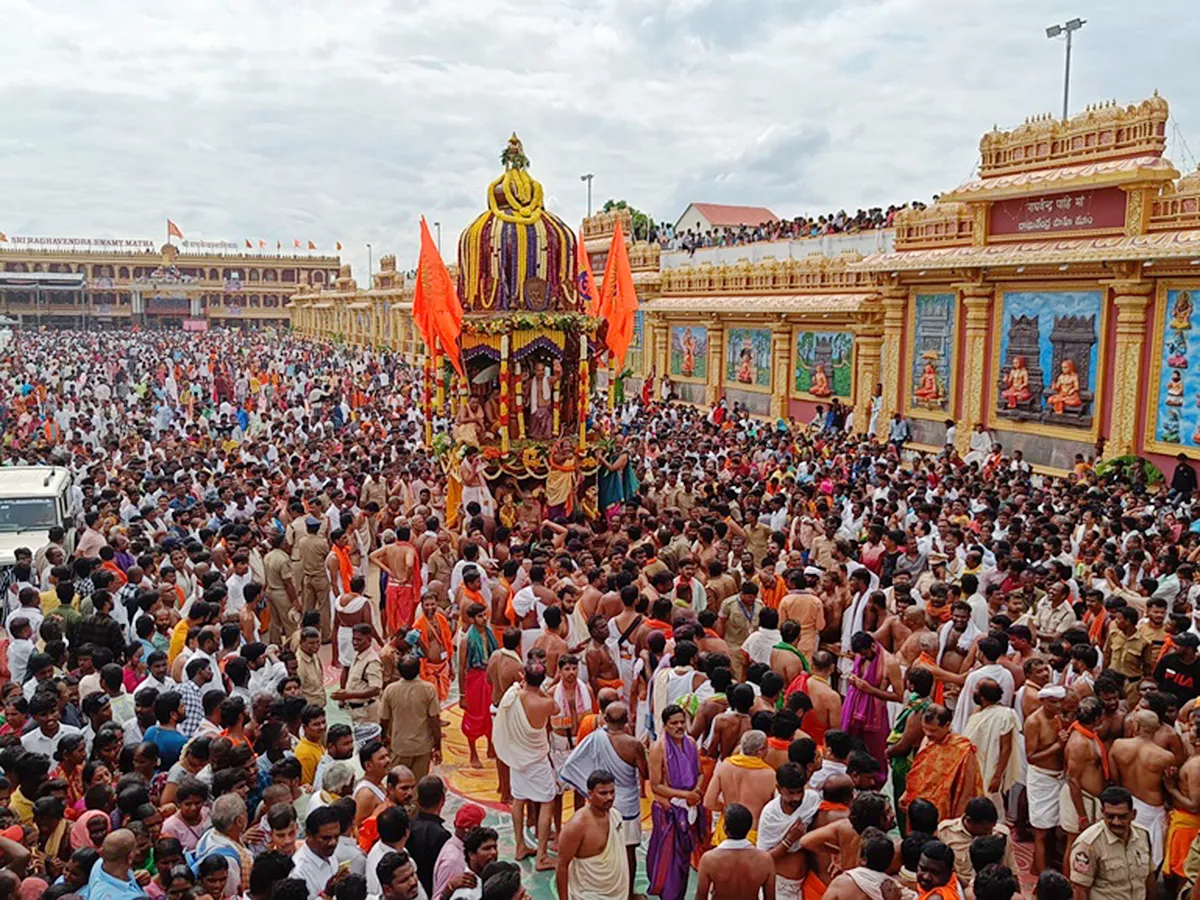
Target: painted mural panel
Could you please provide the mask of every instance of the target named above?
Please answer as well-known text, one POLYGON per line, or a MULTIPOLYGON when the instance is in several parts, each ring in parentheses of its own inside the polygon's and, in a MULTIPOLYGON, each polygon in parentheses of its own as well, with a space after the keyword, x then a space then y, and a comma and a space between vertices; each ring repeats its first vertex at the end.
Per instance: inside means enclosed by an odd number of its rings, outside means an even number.
POLYGON ((1187 447, 1200 447, 1200 335, 1193 334, 1195 304, 1200 295, 1195 289, 1167 290, 1166 313, 1164 317, 1158 395, 1155 399, 1157 441, 1187 447))
POLYGON ((954 293, 916 294, 913 322, 914 346, 910 387, 911 406, 920 409, 948 412, 951 399, 951 383, 953 367, 957 298, 954 293))
POLYGON ((701 326, 673 326, 670 331, 670 350, 669 373, 672 377, 693 378, 700 380, 707 380, 708 342, 707 328, 701 326))
POLYGON ((1000 314, 1000 368, 996 391, 996 415, 1005 419, 1090 429, 1097 414, 1097 382, 1102 314, 1102 292, 1098 291, 1029 290, 1004 293, 1000 314))
POLYGON ((726 363, 725 382, 732 384, 769 390, 771 386, 771 331, 767 329, 741 328, 730 328, 727 332, 726 363))
POLYGON ((797 330, 794 334, 793 383, 796 392, 822 399, 836 397, 845 400, 853 399, 853 335, 847 332, 797 330))

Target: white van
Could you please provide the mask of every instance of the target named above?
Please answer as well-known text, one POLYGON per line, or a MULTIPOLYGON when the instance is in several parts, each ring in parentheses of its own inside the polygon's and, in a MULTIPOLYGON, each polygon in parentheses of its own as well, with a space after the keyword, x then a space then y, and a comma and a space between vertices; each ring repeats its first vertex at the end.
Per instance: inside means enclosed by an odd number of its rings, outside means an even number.
POLYGON ((15 561, 14 552, 18 547, 26 547, 35 552, 48 541, 48 531, 53 525, 63 527, 66 533, 64 544, 68 555, 73 551, 76 537, 74 519, 71 513, 71 497, 72 475, 68 468, 39 466, 0 467, 0 567, 12 566, 15 561))

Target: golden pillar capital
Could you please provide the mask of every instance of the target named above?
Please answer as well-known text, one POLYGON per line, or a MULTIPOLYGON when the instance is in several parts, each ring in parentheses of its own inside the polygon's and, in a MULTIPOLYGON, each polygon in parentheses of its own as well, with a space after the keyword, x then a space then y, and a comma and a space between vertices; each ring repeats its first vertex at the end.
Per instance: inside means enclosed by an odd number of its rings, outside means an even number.
POLYGON ((1116 279, 1105 283, 1111 288, 1116 315, 1116 333, 1111 424, 1104 455, 1109 458, 1134 453, 1137 417, 1141 399, 1139 395, 1143 356, 1145 352, 1145 329, 1147 318, 1147 310, 1154 287, 1154 283, 1137 279, 1116 279))

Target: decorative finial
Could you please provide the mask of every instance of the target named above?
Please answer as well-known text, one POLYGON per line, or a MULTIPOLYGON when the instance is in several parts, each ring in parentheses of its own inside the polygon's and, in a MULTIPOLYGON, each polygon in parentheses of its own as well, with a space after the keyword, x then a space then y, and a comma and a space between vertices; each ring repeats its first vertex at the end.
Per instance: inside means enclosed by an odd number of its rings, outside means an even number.
POLYGON ((525 170, 530 162, 524 153, 522 143, 514 131, 505 149, 502 153, 500 158, 506 170, 525 170))

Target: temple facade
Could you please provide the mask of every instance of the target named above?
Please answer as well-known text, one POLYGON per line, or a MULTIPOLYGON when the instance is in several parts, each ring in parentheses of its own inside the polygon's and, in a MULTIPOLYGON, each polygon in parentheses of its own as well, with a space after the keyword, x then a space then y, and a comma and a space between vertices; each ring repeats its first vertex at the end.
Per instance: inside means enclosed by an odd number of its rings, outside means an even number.
MULTIPOLYGON (((1067 471, 1076 459, 1141 454, 1169 472, 1173 455, 1200 456, 1200 172, 1183 177, 1165 155, 1168 103, 1157 95, 1137 105, 1098 105, 1066 121, 1041 116, 1011 131, 993 130, 981 138, 978 176, 944 194, 928 209, 900 213, 893 230, 698 250, 692 255, 634 242, 629 249, 641 306, 627 364, 634 380, 667 378, 682 401, 739 403, 760 416, 806 421, 834 399, 854 409, 854 428, 864 432, 874 417, 881 434, 897 410, 910 420, 916 445, 935 450, 945 442, 947 419, 957 422, 961 450, 978 422, 1004 447, 1051 471, 1067 471)), ((292 297, 293 326, 306 333, 390 346, 418 360, 423 350, 408 321, 412 293, 390 261, 367 292, 355 290, 346 270, 331 287, 292 297)), ((582 223, 581 235, 599 278, 618 214, 596 214, 582 223)))
POLYGON ((292 317, 287 305, 292 295, 336 279, 339 258, 312 254, 295 256, 194 251, 168 243, 156 248, 150 241, 105 241, 123 246, 111 249, 62 249, 54 245, 15 246, 12 242, 0 243, 0 314, 30 325, 73 327, 126 327, 133 324, 204 328, 210 323, 228 326, 286 326, 292 317))

